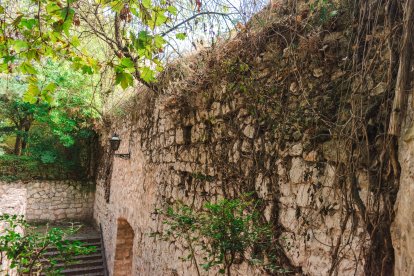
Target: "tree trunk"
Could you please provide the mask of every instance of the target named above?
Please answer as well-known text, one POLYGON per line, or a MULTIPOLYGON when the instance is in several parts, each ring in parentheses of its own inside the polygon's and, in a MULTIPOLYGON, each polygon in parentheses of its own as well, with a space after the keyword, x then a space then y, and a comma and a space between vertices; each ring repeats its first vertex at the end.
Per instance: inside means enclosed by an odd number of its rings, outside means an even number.
POLYGON ((28 137, 30 128, 31 128, 32 121, 30 120, 25 120, 24 124, 24 132, 22 142, 22 148, 21 146, 22 151, 26 149, 27 147, 28 137))
POLYGON ((20 156, 22 152, 22 131, 23 127, 22 126, 18 126, 18 130, 16 136, 15 144, 14 149, 14 154, 18 156, 20 156))

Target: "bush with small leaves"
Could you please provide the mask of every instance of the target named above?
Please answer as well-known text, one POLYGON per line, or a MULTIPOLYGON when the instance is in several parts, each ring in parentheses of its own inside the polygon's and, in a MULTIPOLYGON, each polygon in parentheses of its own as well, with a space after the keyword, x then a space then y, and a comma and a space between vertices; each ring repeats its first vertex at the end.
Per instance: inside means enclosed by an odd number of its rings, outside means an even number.
POLYGON ((236 263, 247 261, 253 265, 270 266, 263 261, 259 259, 256 253, 266 251, 267 247, 271 246, 273 237, 271 225, 263 219, 259 210, 260 202, 252 199, 250 195, 245 195, 239 199, 224 199, 215 203, 209 202, 204 205, 202 209, 197 211, 181 202, 167 208, 166 212, 161 212, 165 217, 164 224, 167 226, 165 231, 160 234, 165 240, 184 242, 184 246, 190 249, 189 255, 183 258, 183 260, 191 260, 195 265, 199 276, 200 274, 199 266, 206 270, 218 267, 218 271, 222 274, 231 275, 231 267, 236 263))
POLYGON ((59 263, 69 264, 74 262, 73 257, 79 255, 87 255, 96 251, 96 246, 85 246, 82 242, 74 240, 68 240, 68 236, 72 235, 78 231, 80 227, 69 227, 68 229, 54 228, 50 228, 46 233, 40 233, 28 224, 22 216, 4 214, 0 216, 0 268, 8 261, 8 269, 15 269, 19 275, 37 275, 41 272, 47 275, 61 275, 60 273, 63 268, 56 266, 59 263), (50 255, 46 253, 52 248, 56 249, 57 254, 50 255))

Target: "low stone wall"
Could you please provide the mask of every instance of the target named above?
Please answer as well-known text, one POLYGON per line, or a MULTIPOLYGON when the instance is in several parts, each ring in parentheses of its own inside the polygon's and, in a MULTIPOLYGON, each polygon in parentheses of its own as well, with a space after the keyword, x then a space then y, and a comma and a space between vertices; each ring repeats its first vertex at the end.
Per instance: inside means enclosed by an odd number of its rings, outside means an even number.
POLYGON ((4 213, 24 215, 29 222, 61 221, 66 220, 88 220, 92 217, 94 197, 93 184, 69 180, 67 181, 42 181, 20 182, 0 182, 0 214, 4 213))

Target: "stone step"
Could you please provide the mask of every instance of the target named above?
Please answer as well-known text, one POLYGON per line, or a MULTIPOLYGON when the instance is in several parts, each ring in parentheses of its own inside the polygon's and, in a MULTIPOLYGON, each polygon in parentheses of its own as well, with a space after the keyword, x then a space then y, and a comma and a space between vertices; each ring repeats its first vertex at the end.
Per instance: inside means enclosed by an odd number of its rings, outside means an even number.
POLYGON ((91 235, 87 236, 76 236, 70 237, 66 240, 70 240, 72 241, 74 240, 84 242, 100 242, 101 240, 100 236, 94 235, 91 235))
MULTIPOLYGON (((88 255, 80 255, 72 257, 72 260, 76 262, 79 261, 91 261, 98 260, 102 261, 102 254, 98 252, 99 253, 95 253, 88 255)), ((44 259, 40 261, 44 264, 48 262, 46 261, 48 260, 44 259)), ((58 259, 57 262, 62 261, 58 259)))
MULTIPOLYGON (((83 244, 81 245, 88 246, 99 246, 101 245, 101 241, 99 240, 95 240, 96 239, 92 240, 75 240, 80 242, 83 244)), ((56 248, 54 247, 50 247, 48 248, 47 249, 51 250, 56 248)))
POLYGON ((88 273, 101 273, 102 276, 104 275, 104 268, 101 264, 100 266, 88 267, 82 268, 66 269, 61 271, 61 274, 69 276, 72 275, 84 275, 88 273))
POLYGON ((63 267, 68 269, 71 268, 78 268, 89 267, 102 266, 103 264, 102 256, 98 257, 100 258, 92 259, 88 259, 90 260, 84 259, 79 259, 75 260, 75 262, 68 264, 62 263, 64 262, 60 262, 54 266, 57 268, 61 268, 63 267))
MULTIPOLYGON (((104 263, 102 254, 101 235, 97 232, 87 230, 89 231, 86 233, 79 233, 74 236, 68 238, 67 240, 73 241, 77 241, 81 242, 83 246, 94 246, 96 249, 96 251, 88 255, 83 255, 73 256, 72 259, 73 263, 66 264, 61 260, 58 259, 55 267, 62 270, 59 275, 70 276, 104 276, 104 263)), ((55 248, 48 248, 47 252, 44 254, 46 258, 54 257, 57 258, 60 252, 55 248)), ((43 272, 42 275, 46 275, 43 272)), ((47 262, 46 260, 43 261, 47 262)))
MULTIPOLYGON (((44 255, 47 256, 52 255, 56 255, 60 252, 55 248, 49 248, 46 250, 45 251, 44 255)), ((93 243, 89 244, 85 244, 84 246, 93 246, 97 247, 95 248, 95 252, 93 253, 97 253, 101 252, 101 244, 99 243, 93 243)))
POLYGON ((100 251, 95 253, 87 255, 82 255, 74 256, 73 259, 75 260, 79 260, 79 259, 83 260, 87 260, 102 259, 102 255, 100 251))
MULTIPOLYGON (((61 275, 70 276, 75 276, 95 275, 99 275, 103 276, 104 274, 104 268, 101 264, 100 266, 91 266, 79 268, 71 268, 65 269, 60 272, 61 275)), ((42 273, 41 276, 46 276, 46 274, 42 273)))

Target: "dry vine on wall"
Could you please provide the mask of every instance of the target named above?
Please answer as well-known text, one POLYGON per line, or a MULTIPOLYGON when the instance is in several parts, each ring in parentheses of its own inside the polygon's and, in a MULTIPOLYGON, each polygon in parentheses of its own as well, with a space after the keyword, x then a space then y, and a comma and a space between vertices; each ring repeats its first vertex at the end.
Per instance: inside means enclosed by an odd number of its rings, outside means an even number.
POLYGON ((398 138, 401 132, 401 125, 407 106, 407 94, 410 84, 410 73, 412 58, 413 9, 414 1, 379 0, 377 1, 358 1, 347 3, 354 20, 354 39, 350 47, 352 55, 352 64, 350 68, 353 75, 350 83, 351 99, 350 111, 346 108, 340 112, 346 112, 351 119, 344 125, 337 128, 336 132, 342 134, 346 142, 348 159, 341 170, 348 180, 347 187, 344 191, 344 197, 351 213, 357 210, 369 236, 370 244, 365 257, 365 275, 393 275, 394 267, 394 250, 392 244, 390 229, 394 216, 394 206, 399 185, 400 169, 398 161, 398 138), (358 192, 357 174, 362 169, 368 174, 369 190, 372 194, 367 202, 362 201, 358 192), (371 82, 378 86, 370 87, 371 82))

